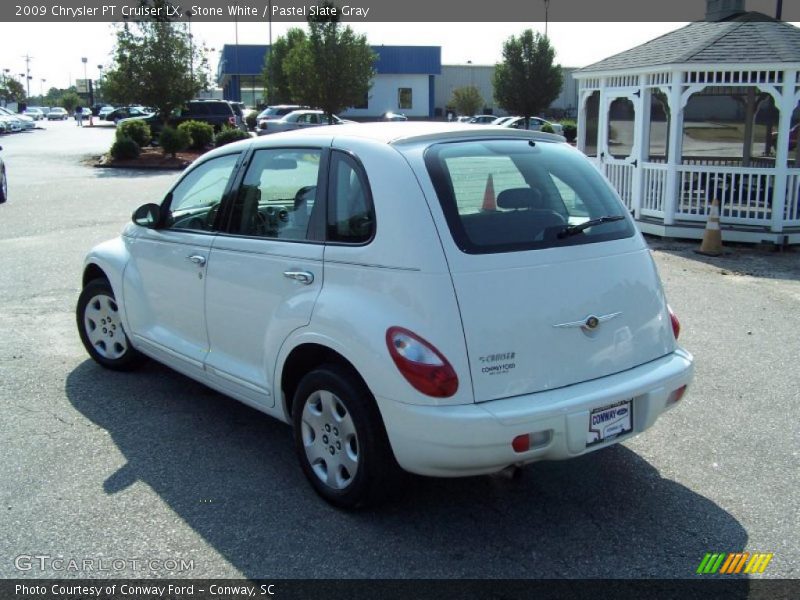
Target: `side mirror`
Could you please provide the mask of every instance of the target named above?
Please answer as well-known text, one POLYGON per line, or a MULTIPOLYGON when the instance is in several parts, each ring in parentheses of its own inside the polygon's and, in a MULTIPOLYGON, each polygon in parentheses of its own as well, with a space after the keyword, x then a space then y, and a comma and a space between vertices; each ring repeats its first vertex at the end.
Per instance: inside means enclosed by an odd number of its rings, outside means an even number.
POLYGON ((132 221, 136 224, 140 226, 152 229, 156 229, 160 223, 161 219, 161 215, 160 206, 152 203, 148 203, 135 210, 132 216, 132 221))

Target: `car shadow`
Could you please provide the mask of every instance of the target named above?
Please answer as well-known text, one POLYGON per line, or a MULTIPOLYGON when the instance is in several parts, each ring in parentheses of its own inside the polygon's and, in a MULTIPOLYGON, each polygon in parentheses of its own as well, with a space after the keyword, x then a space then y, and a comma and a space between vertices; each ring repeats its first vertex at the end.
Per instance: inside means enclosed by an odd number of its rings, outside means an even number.
MULTIPOLYGON (((186 523, 246 577, 319 578, 401 577, 406 578, 691 578, 705 553, 742 551, 749 539, 746 530, 722 507, 678 483, 662 477, 652 465, 624 446, 616 446, 571 461, 535 464, 524 469, 521 477, 512 481, 498 476, 447 480, 408 476, 401 492, 382 507, 350 513, 330 507, 313 493, 294 459, 291 428, 151 361, 135 374, 106 371, 87 359, 67 376, 66 393, 73 406, 92 422, 108 432, 127 462, 119 471, 86 483, 112 495, 143 481, 186 523)), ((742 580, 742 599, 746 597, 748 580, 742 580)))
POLYGON ((133 179, 152 178, 160 176, 171 176, 176 178, 181 174, 182 170, 170 169, 133 169, 112 167, 97 167, 91 166, 91 174, 98 179, 133 179))

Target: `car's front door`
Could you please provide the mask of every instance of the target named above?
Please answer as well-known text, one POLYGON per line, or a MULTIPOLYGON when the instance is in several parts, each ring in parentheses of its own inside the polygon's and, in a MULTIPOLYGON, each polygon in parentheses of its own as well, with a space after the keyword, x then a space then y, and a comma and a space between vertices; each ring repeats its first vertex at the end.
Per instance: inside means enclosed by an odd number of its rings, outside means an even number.
POLYGON ((220 234, 214 242, 208 268, 206 287, 206 310, 210 350, 206 363, 207 375, 233 395, 266 406, 274 406, 273 376, 276 357, 281 346, 291 332, 308 324, 323 282, 324 218, 321 196, 324 159, 322 148, 305 148, 260 149, 252 154, 241 186, 232 198, 228 231, 220 234))
POLYGON ((187 366, 190 370, 201 369, 208 350, 204 308, 205 277, 220 207, 240 156, 237 152, 205 161, 187 173, 170 193, 162 206, 162 223, 158 229, 143 229, 130 247, 131 258, 124 274, 123 290, 129 326, 136 343, 146 352, 176 367, 187 366))

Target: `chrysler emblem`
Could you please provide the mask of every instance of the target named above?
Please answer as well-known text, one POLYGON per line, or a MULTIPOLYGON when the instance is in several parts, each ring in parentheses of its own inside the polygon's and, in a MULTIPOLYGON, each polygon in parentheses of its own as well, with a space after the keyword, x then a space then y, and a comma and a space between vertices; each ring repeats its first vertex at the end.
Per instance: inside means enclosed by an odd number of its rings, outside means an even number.
POLYGON ((622 314, 621 311, 600 316, 590 315, 582 320, 552 325, 553 327, 560 328, 581 328, 587 331, 594 331, 602 323, 610 320, 622 314))

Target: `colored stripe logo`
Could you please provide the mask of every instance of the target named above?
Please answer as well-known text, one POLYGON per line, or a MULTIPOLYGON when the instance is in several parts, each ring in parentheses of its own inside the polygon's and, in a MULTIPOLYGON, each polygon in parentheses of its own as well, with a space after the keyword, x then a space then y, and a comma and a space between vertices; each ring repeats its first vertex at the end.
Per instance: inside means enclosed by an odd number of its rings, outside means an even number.
POLYGON ((775 554, 771 553, 744 553, 706 553, 696 571, 697 574, 748 574, 763 573, 775 554))

